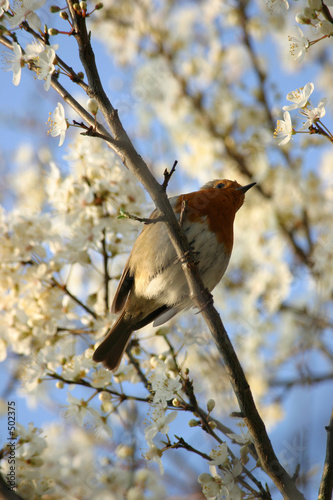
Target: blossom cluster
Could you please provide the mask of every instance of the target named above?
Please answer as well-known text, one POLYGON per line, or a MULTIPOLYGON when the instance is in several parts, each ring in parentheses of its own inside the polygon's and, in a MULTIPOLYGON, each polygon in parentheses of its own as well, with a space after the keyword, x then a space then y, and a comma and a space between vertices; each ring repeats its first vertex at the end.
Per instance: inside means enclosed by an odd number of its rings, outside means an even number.
MULTIPOLYGON (((87 433, 84 429, 71 426, 67 426, 65 433, 63 427, 52 423, 44 429, 35 428, 31 422, 26 428, 18 423, 17 428, 15 458, 15 467, 17 483, 17 493, 26 500, 33 500, 46 497, 55 498, 95 498, 106 499, 110 498, 109 491, 118 498, 125 498, 131 500, 148 497, 154 500, 164 498, 165 492, 154 472, 141 465, 134 471, 127 466, 133 458, 130 448, 123 445, 118 447, 114 452, 118 459, 118 464, 111 463, 106 454, 96 454, 91 446, 93 439, 91 434, 87 433)), ((7 473, 8 461, 3 461, 3 473, 7 473)))
POLYGON ((287 144, 293 135, 307 129, 313 130, 314 125, 319 123, 322 124, 321 120, 326 114, 325 106, 327 102, 326 98, 321 99, 317 107, 313 107, 309 98, 314 89, 314 83, 308 83, 303 87, 287 94, 287 98, 292 104, 283 107, 284 113, 284 120, 278 120, 276 129, 274 134, 278 140, 282 139, 279 143, 280 146, 287 144), (289 111, 300 109, 300 114, 306 118, 306 120, 298 132, 293 127, 289 111))
POLYGON ((171 362, 166 359, 165 361, 159 360, 153 361, 154 366, 154 370, 150 377, 150 381, 152 386, 153 398, 150 417, 152 422, 146 425, 145 430, 145 437, 150 450, 146 454, 146 458, 154 461, 158 463, 161 473, 163 473, 163 465, 161 460, 162 452, 154 443, 154 439, 159 432, 166 435, 169 431, 169 424, 174 421, 177 416, 177 411, 172 411, 167 413, 168 401, 173 400, 178 394, 182 387, 179 377, 173 370, 167 369, 171 362))

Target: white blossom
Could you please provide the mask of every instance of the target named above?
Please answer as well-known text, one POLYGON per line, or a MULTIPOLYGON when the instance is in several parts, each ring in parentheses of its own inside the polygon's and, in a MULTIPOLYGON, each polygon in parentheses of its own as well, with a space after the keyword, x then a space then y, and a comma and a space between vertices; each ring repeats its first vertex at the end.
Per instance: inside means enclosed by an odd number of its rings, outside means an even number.
POLYGON ((13 84, 18 87, 21 77, 21 70, 24 65, 24 58, 22 55, 22 50, 19 44, 14 41, 12 45, 13 47, 13 51, 6 54, 5 61, 7 67, 8 65, 7 71, 13 71, 13 84))
POLYGON ((212 460, 208 463, 211 465, 221 465, 225 463, 225 462, 228 458, 228 448, 226 443, 221 443, 218 447, 214 449, 210 452, 210 456, 212 460))
POLYGON ((156 462, 159 467, 160 473, 162 476, 164 473, 164 469, 161 458, 162 454, 162 451, 154 445, 152 445, 149 449, 144 455, 144 456, 148 461, 152 461, 156 462))
POLYGON ((199 475, 198 479, 199 485, 200 483, 202 487, 202 491, 204 495, 207 499, 213 499, 218 498, 220 492, 221 486, 219 479, 220 478, 213 477, 213 475, 207 473, 203 473, 199 475))
POLYGON ((303 59, 307 50, 310 46, 309 41, 305 36, 302 31, 298 26, 294 26, 295 36, 289 36, 288 38, 290 42, 290 52, 295 59, 296 61, 301 62, 303 59))
POLYGON ((306 106, 309 100, 309 98, 312 93, 314 89, 314 83, 307 83, 305 86, 295 90, 287 94, 286 99, 292 103, 291 105, 282 107, 284 111, 290 111, 295 109, 302 108, 306 106))
POLYGON ((59 147, 63 144, 68 126, 67 121, 65 117, 65 112, 62 104, 58 103, 55 111, 51 114, 49 119, 50 129, 49 133, 50 133, 52 137, 60 136, 59 147))
POLYGON ((319 103, 317 107, 316 108, 306 107, 301 110, 300 113, 307 118, 307 120, 300 129, 302 130, 309 128, 312 125, 319 121, 322 117, 324 117, 326 113, 325 106, 327 102, 327 98, 323 98, 319 103))
POLYGON ((242 428, 241 430, 241 435, 233 433, 227 434, 229 438, 235 441, 236 443, 244 445, 245 444, 250 444, 252 441, 251 435, 250 435, 249 431, 244 431, 242 428))
POLYGON ((113 437, 113 433, 109 422, 109 418, 103 416, 100 412, 93 408, 89 406, 87 413, 87 422, 88 426, 92 428, 97 438, 101 438, 105 437, 109 439, 113 437))
POLYGON ((67 419, 71 421, 76 422, 78 425, 82 426, 88 410, 88 406, 84 400, 76 398, 68 392, 67 398, 69 405, 67 406, 63 405, 62 415, 67 419))
POLYGON ((26 45, 25 50, 25 59, 28 60, 38 60, 39 57, 41 53, 45 51, 45 45, 39 41, 34 40, 34 41, 26 45))
POLYGON ((32 61, 36 69, 37 78, 41 80, 45 80, 44 88, 47 92, 49 90, 51 81, 51 77, 55 70, 54 62, 56 55, 55 50, 59 47, 56 45, 45 45, 38 41, 34 41, 26 46, 24 59, 29 62, 32 61))
POLYGON ((266 0, 268 8, 273 12, 280 12, 280 11, 284 12, 288 10, 289 10, 289 2, 286 0, 266 0))
POLYGON ((45 80, 44 88, 47 92, 49 90, 51 82, 51 77, 55 70, 54 62, 55 58, 55 52, 53 48, 46 46, 44 51, 40 53, 37 64, 38 65, 37 74, 37 78, 40 79, 45 80))
POLYGON ((9 5, 9 0, 1 0, 0 3, 0 17, 3 16, 4 12, 8 11, 9 9, 10 3, 9 5))
POLYGON ((331 22, 325 19, 324 19, 317 23, 316 25, 317 31, 318 29, 319 34, 326 36, 332 36, 333 34, 333 26, 331 22))
POLYGON ((279 143, 278 145, 281 146, 287 144, 290 140, 294 132, 293 131, 291 119, 290 115, 288 111, 285 111, 284 116, 283 114, 284 120, 279 120, 278 119, 276 128, 274 132, 274 136, 278 139, 282 139, 279 143))
POLYGON ((152 423, 147 425, 145 428, 145 437, 149 445, 153 445, 153 440, 159 431, 163 434, 167 434, 169 430, 169 425, 177 416, 177 411, 166 412, 166 409, 162 403, 154 405, 151 417, 152 423))
POLYGON ((33 29, 38 30, 41 28, 41 22, 39 17, 34 11, 40 8, 46 4, 46 0, 20 0, 15 4, 14 11, 14 16, 10 20, 10 24, 12 28, 16 27, 26 20, 33 29))
POLYGON ((173 380, 166 371, 167 367, 165 363, 159 361, 155 370, 151 377, 152 390, 154 391, 154 396, 153 403, 163 402, 166 406, 166 402, 173 399, 178 391, 181 390, 182 387, 179 376, 175 377, 173 380))
POLYGON ((91 385, 96 388, 101 388, 107 386, 111 381, 111 372, 103 367, 104 368, 100 368, 93 373, 91 385))

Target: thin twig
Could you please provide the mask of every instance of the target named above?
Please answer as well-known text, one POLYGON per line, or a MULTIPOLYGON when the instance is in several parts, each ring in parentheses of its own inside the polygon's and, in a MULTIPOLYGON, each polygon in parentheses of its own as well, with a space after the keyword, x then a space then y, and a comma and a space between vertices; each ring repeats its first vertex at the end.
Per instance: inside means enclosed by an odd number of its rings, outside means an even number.
POLYGON ((93 387, 90 382, 84 379, 74 379, 76 380, 67 379, 60 375, 55 372, 48 372, 46 375, 52 379, 58 380, 62 382, 67 384, 71 384, 75 383, 76 385, 80 385, 84 387, 87 387, 92 389, 98 393, 102 392, 106 392, 114 397, 118 398, 122 401, 126 401, 128 400, 142 402, 146 403, 149 402, 149 398, 144 398, 136 396, 132 396, 117 392, 117 391, 109 389, 108 387, 99 388, 93 387))
POLYGON ((131 363, 135 369, 140 379, 148 391, 149 389, 149 382, 144 373, 141 369, 140 365, 133 355, 132 356, 131 350, 132 346, 130 345, 126 348, 126 353, 131 363))
POLYGON ((121 209, 120 210, 120 214, 117 218, 126 218, 140 222, 146 224, 144 225, 154 224, 158 222, 165 222, 165 217, 161 215, 156 217, 155 218, 155 213, 153 212, 154 215, 149 218, 144 218, 136 216, 125 211, 121 209))
POLYGON ((52 276, 51 283, 52 284, 57 287, 63 291, 75 302, 96 319, 98 319, 98 315, 77 297, 68 290, 67 286, 62 284, 59 282, 53 277, 52 276))
POLYGON ((168 184, 174 172, 175 172, 176 166, 178 162, 176 159, 175 161, 170 172, 166 169, 164 171, 164 180, 162 184, 162 187, 166 192, 168 184))
MULTIPOLYGON (((210 456, 203 452, 195 448, 189 444, 181 437, 175 435, 175 437, 178 441, 170 445, 167 445, 165 449, 175 449, 182 448, 199 456, 205 460, 209 462, 212 460, 210 456)), ((255 496, 255 498, 259 498, 265 500, 271 500, 271 495, 266 491, 264 489, 261 484, 260 492, 255 491, 241 476, 237 476, 236 482, 238 482, 255 496)), ((223 470, 223 467, 218 467, 223 470)))
POLYGON ((102 234, 102 244, 103 266, 104 286, 105 298, 104 296, 105 304, 105 309, 107 313, 109 310, 109 286, 110 278, 108 268, 108 255, 106 243, 106 233, 105 229, 103 229, 102 234))
POLYGON ((183 225, 183 221, 186 210, 187 204, 187 202, 184 196, 183 194, 181 208, 180 214, 179 223, 182 228, 183 225))
POLYGON ((298 378, 283 380, 276 379, 272 380, 268 380, 268 384, 272 387, 282 387, 286 389, 289 389, 295 386, 299 386, 316 384, 333 380, 333 373, 327 373, 329 374, 315 376, 310 374, 300 378, 298 378))

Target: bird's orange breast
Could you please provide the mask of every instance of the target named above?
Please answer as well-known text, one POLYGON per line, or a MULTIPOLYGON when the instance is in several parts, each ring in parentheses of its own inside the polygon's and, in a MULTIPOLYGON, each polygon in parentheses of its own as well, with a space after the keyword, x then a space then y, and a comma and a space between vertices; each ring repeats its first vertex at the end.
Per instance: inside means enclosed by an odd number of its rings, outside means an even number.
POLYGON ((235 206, 235 201, 231 193, 217 189, 207 189, 179 196, 176 200, 174 209, 177 214, 183 212, 183 218, 193 222, 200 222, 207 225, 207 229, 214 233, 219 243, 223 244, 227 252, 231 254, 233 243, 233 224, 238 207, 235 206))

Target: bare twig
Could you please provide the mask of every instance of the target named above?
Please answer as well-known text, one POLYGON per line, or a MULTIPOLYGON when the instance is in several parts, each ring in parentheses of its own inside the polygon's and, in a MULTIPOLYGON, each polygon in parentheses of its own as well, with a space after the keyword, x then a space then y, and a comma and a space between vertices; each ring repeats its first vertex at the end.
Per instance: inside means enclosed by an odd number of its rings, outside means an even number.
POLYGON ((325 462, 319 490, 318 500, 331 500, 332 496, 333 488, 333 409, 332 411, 329 424, 326 428, 327 434, 327 440, 325 462))
POLYGON ((108 255, 106 243, 106 233, 105 229, 103 229, 102 234, 103 234, 102 239, 102 244, 103 266, 104 285, 105 295, 105 309, 107 313, 109 309, 109 286, 110 278, 108 268, 108 255))
POLYGON ((289 389, 295 386, 309 385, 316 384, 333 380, 333 373, 328 373, 323 375, 317 375, 317 376, 309 374, 303 377, 283 380, 279 379, 275 379, 267 382, 272 387, 281 387, 287 389, 289 389))
POLYGON ((166 191, 168 184, 174 172, 175 172, 176 166, 178 162, 176 159, 175 161, 172 168, 170 172, 166 169, 165 168, 164 175, 164 180, 162 186, 164 189, 166 191))
POLYGON ((136 396, 127 395, 123 393, 120 393, 114 390, 109 389, 108 387, 98 388, 92 386, 90 382, 82 378, 73 380, 66 378, 60 375, 55 372, 48 372, 46 375, 52 379, 58 380, 62 382, 70 385, 74 383, 77 385, 79 385, 93 389, 97 393, 104 392, 108 393, 114 397, 119 399, 121 402, 129 400, 132 401, 144 402, 145 403, 149 402, 149 398, 144 398, 136 396))
POLYGON ((63 291, 75 302, 80 306, 87 312, 96 319, 98 319, 98 317, 96 313, 85 304, 77 297, 70 292, 66 285, 63 285, 57 281, 54 277, 52 277, 51 282, 52 285, 57 287, 63 291))
POLYGON ((130 343, 126 350, 126 353, 131 363, 135 369, 140 379, 148 391, 149 389, 149 382, 144 373, 141 369, 140 365, 133 355, 132 356, 131 349, 132 347, 130 343))
POLYGON ((185 215, 186 209, 186 205, 187 205, 185 197, 183 196, 181 207, 181 209, 179 221, 180 226, 182 227, 183 223, 184 213, 185 215))

